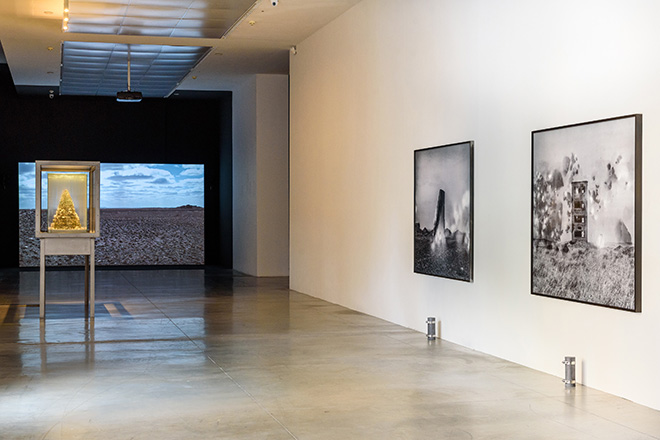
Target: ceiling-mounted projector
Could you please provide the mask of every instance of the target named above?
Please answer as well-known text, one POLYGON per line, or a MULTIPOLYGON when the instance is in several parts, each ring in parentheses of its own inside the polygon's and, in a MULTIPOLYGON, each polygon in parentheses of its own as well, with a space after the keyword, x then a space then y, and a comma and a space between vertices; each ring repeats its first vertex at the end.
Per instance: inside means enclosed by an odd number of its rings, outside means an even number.
POLYGON ((127 90, 123 91, 117 92, 116 98, 117 102, 140 102, 142 99, 142 93, 138 91, 131 91, 131 86, 130 79, 131 81, 130 70, 130 46, 128 47, 127 70, 127 90))
POLYGON ((142 93, 137 91, 132 91, 128 90, 130 91, 125 91, 117 92, 116 98, 117 102, 140 102, 142 99, 142 93))

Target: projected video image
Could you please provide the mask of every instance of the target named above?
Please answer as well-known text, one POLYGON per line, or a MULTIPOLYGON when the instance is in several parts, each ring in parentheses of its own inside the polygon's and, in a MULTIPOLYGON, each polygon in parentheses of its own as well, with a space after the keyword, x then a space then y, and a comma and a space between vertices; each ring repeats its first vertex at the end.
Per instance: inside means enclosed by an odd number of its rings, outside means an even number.
MULTIPOLYGON (((102 163, 100 189, 100 236, 96 241, 96 264, 102 266, 123 265, 204 265, 204 166, 183 164, 132 164, 102 163)), ((39 267, 39 240, 34 237, 35 179, 35 163, 19 163, 19 267, 39 267)), ((47 265, 83 265, 84 261, 82 256, 48 256, 47 265)))

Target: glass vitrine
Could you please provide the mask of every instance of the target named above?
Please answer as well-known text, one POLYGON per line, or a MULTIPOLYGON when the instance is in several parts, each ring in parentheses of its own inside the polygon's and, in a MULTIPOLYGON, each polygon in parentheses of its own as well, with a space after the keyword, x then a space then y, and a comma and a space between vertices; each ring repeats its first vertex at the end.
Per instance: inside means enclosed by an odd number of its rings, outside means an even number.
POLYGON ((36 193, 35 232, 37 238, 42 238, 62 236, 71 237, 99 237, 99 178, 100 166, 99 162, 49 161, 36 161, 36 193))

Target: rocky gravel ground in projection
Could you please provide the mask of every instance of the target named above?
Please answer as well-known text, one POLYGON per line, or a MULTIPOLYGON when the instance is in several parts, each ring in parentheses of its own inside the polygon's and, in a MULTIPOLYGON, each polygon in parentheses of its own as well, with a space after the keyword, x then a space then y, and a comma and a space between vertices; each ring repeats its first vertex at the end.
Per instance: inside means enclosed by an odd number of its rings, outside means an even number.
MULTIPOLYGON (((189 205, 176 208, 101 209, 100 236, 96 241, 95 256, 96 264, 100 266, 127 265, 204 265, 204 208, 189 205)), ((20 247, 19 260, 19 267, 39 267, 39 240, 34 237, 34 210, 22 208, 19 212, 19 243, 20 247)), ((84 265, 83 256, 47 256, 47 265, 58 266, 84 265)))

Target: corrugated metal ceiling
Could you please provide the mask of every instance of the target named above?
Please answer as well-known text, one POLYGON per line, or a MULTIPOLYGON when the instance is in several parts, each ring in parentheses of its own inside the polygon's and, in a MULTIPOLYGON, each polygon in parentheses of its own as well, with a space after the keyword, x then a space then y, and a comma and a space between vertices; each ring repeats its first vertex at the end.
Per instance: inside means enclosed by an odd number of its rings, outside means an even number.
MULTIPOLYGON (((60 94, 71 95, 113 96, 119 91, 127 90, 128 59, 130 50, 131 70, 131 89, 142 92, 144 97, 168 97, 185 77, 211 48, 200 46, 180 46, 64 41, 62 48, 62 60, 60 94)), ((255 4, 255 0, 69 0, 65 2, 66 32, 71 33, 133 35, 156 37, 220 38, 255 4)))
POLYGON ((129 49, 131 64, 131 90, 140 91, 144 97, 166 97, 175 90, 178 84, 205 55, 211 49, 207 47, 173 46, 162 45, 98 43, 65 41, 62 48, 62 63, 60 91, 62 95, 112 96, 119 92, 127 89, 127 80, 129 49))

